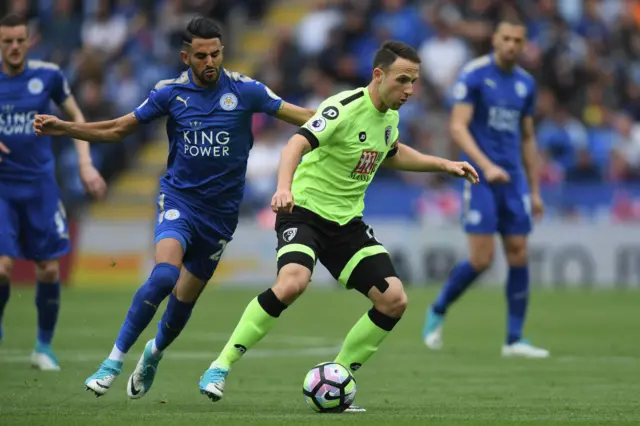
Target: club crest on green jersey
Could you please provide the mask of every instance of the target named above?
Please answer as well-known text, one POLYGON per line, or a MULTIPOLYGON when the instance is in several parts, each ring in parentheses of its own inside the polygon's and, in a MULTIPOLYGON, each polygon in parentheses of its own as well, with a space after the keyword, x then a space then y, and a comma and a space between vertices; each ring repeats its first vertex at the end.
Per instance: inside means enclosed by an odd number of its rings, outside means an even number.
POLYGON ((385 139, 385 143, 388 147, 389 143, 390 145, 392 133, 392 128, 391 126, 387 126, 385 129, 385 136, 384 134, 385 139))

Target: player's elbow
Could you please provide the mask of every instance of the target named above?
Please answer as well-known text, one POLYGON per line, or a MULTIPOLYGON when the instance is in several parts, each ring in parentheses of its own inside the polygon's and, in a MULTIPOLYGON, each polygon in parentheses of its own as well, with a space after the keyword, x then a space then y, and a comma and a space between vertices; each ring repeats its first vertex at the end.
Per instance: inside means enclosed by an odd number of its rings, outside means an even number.
POLYGON ((463 138, 463 135, 468 132, 467 126, 464 122, 457 120, 452 120, 449 127, 449 132, 455 143, 459 143, 460 139, 463 138))
POLYGON ((311 150, 311 145, 309 141, 304 137, 300 135, 296 134, 289 141, 283 150, 283 154, 285 152, 290 155, 299 157, 305 154, 311 150))
POLYGON ((112 142, 117 142, 121 141, 129 135, 130 131, 125 124, 120 120, 114 120, 113 126, 111 126, 110 130, 106 133, 105 141, 112 142))

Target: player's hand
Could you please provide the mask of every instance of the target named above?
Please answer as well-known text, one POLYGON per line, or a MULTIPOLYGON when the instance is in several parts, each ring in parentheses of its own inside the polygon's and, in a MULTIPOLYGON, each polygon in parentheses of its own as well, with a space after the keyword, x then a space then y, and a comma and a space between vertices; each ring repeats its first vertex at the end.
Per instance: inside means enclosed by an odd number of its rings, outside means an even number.
POLYGON ((50 115, 45 115, 37 114, 34 119, 33 126, 34 131, 37 136, 45 135, 54 136, 61 136, 65 135, 64 127, 63 123, 65 123, 57 117, 50 115))
POLYGON ((292 211, 294 204, 293 196, 290 190, 277 190, 273 197, 272 196, 271 207, 275 213, 284 212, 290 213, 292 211))
MULTIPOLYGON (((10 151, 6 145, 1 142, 0 143, 0 153, 6 154, 10 154, 10 151)), ((0 162, 2 162, 2 157, 0 154, 0 162)))
POLYGON ((488 183, 493 184, 506 183, 510 181, 510 176, 505 170, 498 166, 493 163, 491 166, 484 170, 484 177, 488 183))
POLYGON ((535 193, 531 195, 531 207, 533 218, 537 221, 541 220, 544 214, 544 203, 539 193, 535 193))
POLYGON ((95 167, 91 164, 85 164, 80 166, 79 172, 81 180, 87 192, 95 198, 101 200, 105 198, 107 187, 106 182, 95 167))
POLYGON ((459 162, 449 161, 445 166, 445 172, 452 176, 465 178, 468 181, 473 184, 477 184, 479 181, 479 176, 476 170, 467 162, 459 162))

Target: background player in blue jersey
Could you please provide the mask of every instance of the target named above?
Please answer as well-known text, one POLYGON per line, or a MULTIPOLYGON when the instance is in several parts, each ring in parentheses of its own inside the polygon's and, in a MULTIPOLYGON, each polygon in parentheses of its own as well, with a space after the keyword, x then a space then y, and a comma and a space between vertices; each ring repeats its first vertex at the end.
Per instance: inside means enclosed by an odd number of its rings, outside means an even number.
POLYGON ((481 172, 480 185, 466 185, 463 194, 464 211, 463 220, 469 241, 470 259, 457 265, 452 271, 438 298, 428 311, 423 337, 426 345, 432 349, 442 348, 442 329, 444 317, 448 309, 492 262, 494 250, 494 233, 501 235, 509 267, 506 289, 508 311, 507 320, 507 339, 501 355, 544 358, 549 356, 549 351, 534 346, 522 338, 529 293, 529 278, 527 254, 527 237, 531 230, 531 213, 537 219, 543 215, 543 203, 540 196, 536 166, 537 154, 533 119, 536 89, 533 77, 515 64, 525 42, 526 30, 521 23, 513 21, 501 22, 493 37, 494 53, 477 59, 465 66, 453 88, 454 105, 451 121, 451 136, 464 152, 464 156, 481 172))
MULTIPOLYGON (((25 21, 15 15, 9 15, 0 20, 0 47, 2 59, 0 74, 0 341, 2 337, 2 316, 10 294, 9 284, 13 259, 20 258, 34 261, 36 266, 36 304, 38 315, 38 326, 36 346, 31 357, 32 365, 42 370, 59 370, 59 366, 50 348, 58 316, 60 296, 59 258, 71 250, 64 208, 60 200, 60 193, 55 177, 51 137, 37 138, 32 129, 32 123, 36 114, 50 112, 50 102, 54 102, 76 122, 84 122, 84 117, 70 92, 68 84, 59 67, 51 63, 26 59, 28 51, 28 30, 25 21)), ((80 175, 85 186, 92 194, 101 197, 106 192, 106 184, 92 164, 88 143, 75 140, 80 163, 80 175)))
POLYGON ((121 371, 125 355, 152 319, 160 303, 169 295, 168 305, 158 327, 156 338, 149 341, 127 385, 127 393, 132 398, 140 398, 149 391, 164 351, 186 325, 197 299, 214 272, 226 245, 231 239, 237 225, 239 205, 243 196, 248 155, 253 143, 251 122, 253 113, 264 112, 298 126, 304 124, 315 112, 286 103, 261 83, 222 67, 223 47, 219 29, 211 19, 198 17, 189 23, 183 37, 184 47, 180 57, 189 69, 176 78, 159 82, 146 100, 132 113, 114 120, 83 124, 64 122, 52 116, 37 116, 34 125, 37 134, 64 134, 89 140, 118 141, 135 130, 140 123, 146 123, 162 116, 168 116, 167 131, 170 146, 166 174, 161 178, 155 238, 155 266, 147 282, 137 291, 111 354, 84 384, 99 396, 105 394, 121 371))

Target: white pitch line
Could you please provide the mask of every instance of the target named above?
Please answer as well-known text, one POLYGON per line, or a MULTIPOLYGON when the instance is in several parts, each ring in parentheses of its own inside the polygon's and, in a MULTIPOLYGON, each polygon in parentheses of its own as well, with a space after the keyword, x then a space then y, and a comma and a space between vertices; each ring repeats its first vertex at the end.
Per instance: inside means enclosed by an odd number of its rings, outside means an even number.
MULTIPOLYGON (((302 349, 293 349, 289 350, 277 349, 257 349, 247 352, 246 356, 253 358, 273 358, 298 357, 328 355, 336 355, 340 349, 340 346, 327 346, 302 349)), ((89 352, 67 351, 61 351, 56 353, 58 358, 61 363, 68 362, 99 362, 104 360, 106 352, 89 352)), ((177 351, 171 352, 169 349, 164 356, 165 359, 184 361, 212 361, 219 355, 215 352, 197 351, 177 351)), ((29 355, 22 351, 20 355, 14 351, 2 351, 0 354, 0 364, 24 363, 29 362, 29 355)))
MULTIPOLYGON (((317 336, 288 335, 274 334, 266 337, 263 341, 273 343, 284 344, 294 346, 307 346, 314 345, 319 346, 341 344, 342 340, 317 336)), ((181 336, 181 341, 214 342, 226 342, 231 335, 231 331, 227 332, 192 332, 186 329, 181 336)), ((66 337, 97 338, 101 337, 114 339, 118 336, 116 329, 110 331, 102 330, 97 331, 87 327, 75 327, 77 328, 63 330, 59 333, 66 337)), ((13 327, 14 333, 30 333, 34 329, 23 327, 13 327)), ((1 353, 3 348, 0 348, 1 353)))
POLYGON ((602 356, 577 356, 567 355, 565 356, 550 357, 550 359, 554 359, 563 362, 595 361, 602 362, 600 361, 611 362, 640 362, 640 357, 636 356, 617 356, 613 355, 609 356, 606 355, 602 356))

